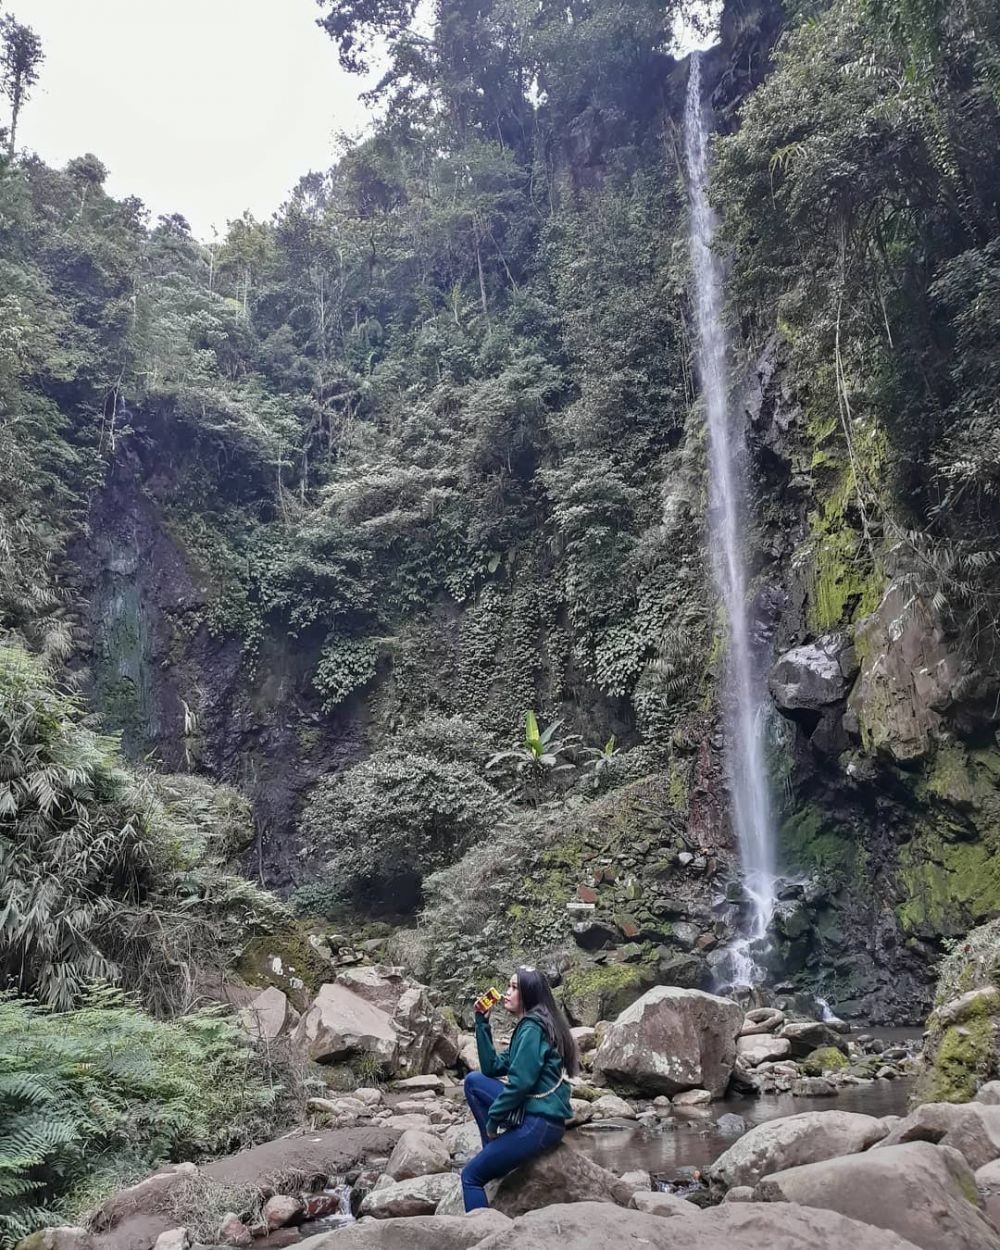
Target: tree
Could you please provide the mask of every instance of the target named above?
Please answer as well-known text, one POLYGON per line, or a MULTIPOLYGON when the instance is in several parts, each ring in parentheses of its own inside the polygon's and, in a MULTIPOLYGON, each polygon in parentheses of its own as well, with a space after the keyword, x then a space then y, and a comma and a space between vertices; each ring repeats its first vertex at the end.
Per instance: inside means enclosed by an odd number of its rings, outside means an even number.
POLYGON ((38 78, 38 72, 44 57, 40 38, 30 27, 18 23, 12 15, 8 15, 0 21, 0 84, 11 105, 11 122, 7 138, 7 157, 12 160, 15 151, 16 133, 20 112, 38 78))

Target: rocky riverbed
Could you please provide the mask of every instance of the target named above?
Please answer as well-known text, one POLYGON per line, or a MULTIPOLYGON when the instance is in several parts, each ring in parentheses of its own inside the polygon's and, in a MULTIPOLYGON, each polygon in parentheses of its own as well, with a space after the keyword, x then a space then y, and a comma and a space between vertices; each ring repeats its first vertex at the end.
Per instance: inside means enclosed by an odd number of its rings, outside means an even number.
MULTIPOLYGON (((697 991, 657 985, 610 1021, 575 1029, 584 1069, 574 1082, 572 1126, 561 1146, 492 1186, 493 1211, 464 1216, 458 1171, 480 1144, 463 1096, 462 1074, 476 1065, 474 1042, 426 989, 392 968, 365 966, 344 970, 298 1012, 275 986, 246 1006, 243 1019, 267 1044, 289 1044, 332 1085, 308 1101, 309 1122, 287 1137, 203 1166, 172 1166, 100 1203, 82 1227, 44 1230, 27 1239, 20 1250, 199 1250, 223 1246, 272 1250, 298 1242, 310 1250, 395 1249, 592 1247, 612 1234, 624 1245, 702 1250, 815 1250, 1000 1250, 1000 1085, 984 1083, 972 1103, 907 1105, 920 1068, 915 1036, 855 1034, 838 1022, 796 1019, 770 1006, 745 1011, 732 1001, 697 991), (374 1079, 342 1090, 343 1060, 364 1061, 374 1079)), ((944 1015, 957 1029, 980 998, 966 996, 944 1015)))

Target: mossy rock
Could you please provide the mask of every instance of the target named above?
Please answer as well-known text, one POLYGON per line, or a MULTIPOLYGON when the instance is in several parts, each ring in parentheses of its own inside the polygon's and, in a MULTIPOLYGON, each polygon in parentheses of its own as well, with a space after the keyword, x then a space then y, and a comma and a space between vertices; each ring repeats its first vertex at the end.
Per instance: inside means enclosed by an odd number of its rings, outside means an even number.
POLYGON ((961 1103, 969 1101, 983 1083, 995 1074, 998 1057, 998 1019, 984 1015, 948 1027, 930 1036, 925 1052, 925 1067, 918 1080, 914 1095, 914 1102, 946 1102, 961 1103))
POLYGON ((567 1012, 575 1023, 592 1027, 600 1020, 612 1019, 637 999, 656 982, 656 976, 646 965, 617 964, 591 965, 574 969, 565 974, 561 988, 562 1002, 567 1012))
POLYGON ((292 925, 275 933, 255 936, 246 946, 235 965, 235 972, 249 985, 263 989, 274 986, 285 992, 298 1011, 304 1010, 320 985, 334 978, 334 968, 310 945, 308 933, 303 926, 292 925))
POLYGON ((821 1076, 828 1072, 841 1070, 849 1066, 849 1059, 834 1046, 827 1046, 814 1049, 802 1062, 801 1066, 805 1074, 809 1076, 821 1076))

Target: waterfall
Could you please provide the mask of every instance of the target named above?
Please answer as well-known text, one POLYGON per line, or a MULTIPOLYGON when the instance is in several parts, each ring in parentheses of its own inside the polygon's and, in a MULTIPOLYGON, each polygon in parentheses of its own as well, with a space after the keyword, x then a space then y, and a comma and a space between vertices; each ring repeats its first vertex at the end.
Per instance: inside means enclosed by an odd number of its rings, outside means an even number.
POLYGON ((765 716, 762 683, 755 668, 746 600, 747 577, 742 546, 746 511, 746 451, 743 424, 730 412, 727 372, 727 345, 722 313, 722 273, 713 246, 716 221, 707 196, 708 130, 702 106, 700 53, 692 52, 685 110, 685 144, 690 200, 689 245, 693 277, 698 348, 697 358, 708 431, 709 487, 708 527, 716 582, 725 613, 728 634, 722 698, 732 819, 739 845, 750 912, 746 933, 731 947, 731 975, 734 982, 753 985, 761 978, 753 960, 753 947, 766 937, 773 916, 775 876, 772 814, 764 760, 763 739, 765 716))

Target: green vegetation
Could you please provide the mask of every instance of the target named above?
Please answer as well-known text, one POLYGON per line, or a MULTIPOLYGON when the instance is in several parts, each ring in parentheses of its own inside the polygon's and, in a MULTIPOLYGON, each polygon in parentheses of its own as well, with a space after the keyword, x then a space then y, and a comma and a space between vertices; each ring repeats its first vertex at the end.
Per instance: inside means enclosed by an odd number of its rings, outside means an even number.
POLYGON ((154 1020, 115 992, 95 992, 72 1013, 53 1013, 21 998, 0 997, 0 1244, 5 1250, 40 1225, 78 1220, 85 1205, 162 1163, 202 1157, 244 1147, 271 1136, 293 1117, 292 1086, 248 1044, 242 1032, 218 1014, 203 1012, 168 1023, 154 1020))

